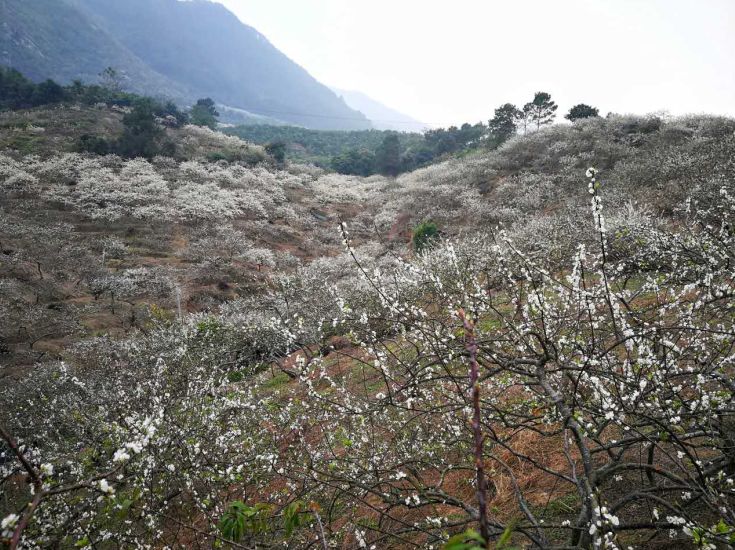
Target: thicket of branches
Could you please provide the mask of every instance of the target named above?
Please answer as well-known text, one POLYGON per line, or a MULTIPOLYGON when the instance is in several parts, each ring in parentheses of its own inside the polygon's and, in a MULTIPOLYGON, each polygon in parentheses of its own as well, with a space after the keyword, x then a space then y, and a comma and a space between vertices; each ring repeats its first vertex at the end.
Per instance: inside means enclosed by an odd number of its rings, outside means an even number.
POLYGON ((286 541, 289 547, 440 548, 451 536, 473 527, 488 544, 513 544, 547 548, 623 548, 654 543, 723 547, 735 541, 735 440, 733 295, 735 190, 730 179, 705 179, 666 221, 616 212, 615 230, 609 230, 603 208, 605 188, 594 169, 588 170, 588 223, 567 246, 574 254, 541 254, 500 230, 441 244, 410 260, 388 257, 378 262, 353 250, 347 226, 339 227, 356 276, 326 286, 321 269, 306 269, 280 279, 270 295, 231 303, 217 315, 189 317, 121 342, 102 337, 77 344, 66 363, 44 365, 2 395, 2 488, 8 497, 2 535, 12 544, 141 547, 148 545, 267 547, 286 541))

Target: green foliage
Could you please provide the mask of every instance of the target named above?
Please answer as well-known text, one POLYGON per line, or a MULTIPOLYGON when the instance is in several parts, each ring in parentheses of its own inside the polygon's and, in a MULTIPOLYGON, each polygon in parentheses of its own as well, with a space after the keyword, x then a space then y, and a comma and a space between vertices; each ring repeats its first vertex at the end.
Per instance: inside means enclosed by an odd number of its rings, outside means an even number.
POLYGON ((427 131, 424 136, 428 149, 432 151, 434 157, 439 157, 477 146, 486 135, 487 129, 482 123, 473 125, 466 123, 460 127, 452 126, 446 129, 442 128, 427 131))
POLYGON ((215 336, 223 331, 224 329, 223 325, 214 317, 209 317, 201 321, 196 324, 197 335, 203 337, 208 337, 215 336))
POLYGON ((220 520, 219 527, 220 531, 224 537, 236 542, 241 540, 244 536, 246 531, 246 523, 249 516, 250 508, 240 501, 236 501, 231 504, 220 520))
POLYGON ((51 79, 48 79, 35 86, 32 98, 34 105, 42 105, 58 103, 64 100, 66 95, 63 87, 51 79))
POLYGON ((31 100, 35 87, 33 83, 28 80, 19 72, 13 69, 5 68, 0 68, 0 108, 21 108, 31 106, 31 100))
POLYGON ((205 158, 210 162, 225 161, 229 163, 236 162, 242 162, 251 165, 256 165, 264 160, 264 156, 256 150, 245 147, 238 149, 225 147, 206 153, 205 158))
POLYGON ((597 117, 599 116, 599 111, 598 109, 583 103, 573 106, 565 116, 566 119, 573 121, 586 118, 597 117))
POLYGON ((291 537, 294 531, 311 520, 311 515, 306 510, 306 505, 301 501, 294 501, 285 508, 283 512, 283 526, 287 537, 291 537))
MULTIPOLYGON (((141 96, 97 85, 86 85, 77 80, 70 85, 64 87, 49 78, 37 84, 32 81, 15 69, 0 67, 0 110, 9 109, 21 109, 56 104, 67 101, 89 105, 93 105, 97 103, 105 103, 123 106, 129 106, 141 98, 141 96)), ((168 103, 166 109, 177 116, 181 114, 173 103, 168 103)), ((158 111, 166 110, 160 105, 158 111)))
POLYGON ((511 538, 517 524, 517 520, 511 520, 498 540, 495 545, 495 550, 512 550, 514 549, 510 546, 511 538))
POLYGON ((227 380, 232 383, 238 383, 243 381, 246 377, 246 371, 240 370, 235 371, 227 372, 227 380))
POLYGON ((111 152, 111 145, 105 138, 88 134, 84 134, 77 139, 76 149, 77 151, 101 155, 105 155, 111 152))
POLYGON ((176 122, 176 126, 179 127, 186 125, 190 122, 189 114, 183 111, 172 101, 168 101, 164 104, 156 104, 156 115, 160 117, 172 117, 176 122))
POLYGON ((286 154, 286 144, 282 141, 276 141, 274 142, 268 143, 265 147, 266 152, 273 157, 277 164, 281 165, 285 162, 286 154))
MULTIPOLYGON (((270 515, 273 508, 268 504, 258 503, 251 507, 240 501, 236 501, 231 503, 220 519, 218 526, 222 536, 234 542, 240 542, 244 537, 263 534, 272 531, 277 524, 273 525, 270 515)), ((282 518, 282 527, 287 538, 291 537, 296 530, 311 521, 311 515, 308 511, 306 504, 302 501, 298 500, 290 503, 283 509, 282 518)))
POLYGON ((469 529, 462 533, 455 535, 449 539, 442 549, 444 550, 485 550, 487 546, 486 542, 481 535, 472 529, 469 529))
POLYGON ((368 176, 375 173, 375 154, 364 148, 362 149, 351 149, 331 159, 330 167, 339 173, 350 175, 368 176))
POLYGON ((433 222, 427 221, 418 225, 413 232, 412 239, 414 250, 418 253, 422 252, 433 245, 438 240, 439 232, 437 225, 433 222))
POLYGON ((254 535, 261 534, 268 531, 268 525, 267 521, 271 507, 263 503, 259 503, 254 506, 249 506, 239 500, 231 503, 221 518, 218 526, 222 536, 234 542, 239 542, 247 535, 254 535))
POLYGON ((0 67, 0 109, 20 109, 61 102, 65 99, 66 93, 64 88, 52 80, 48 79, 36 85, 15 69, 0 67))
POLYGON ((200 126, 208 127, 215 130, 217 126, 217 118, 219 115, 215 107, 214 101, 210 98, 205 98, 203 99, 199 99, 195 105, 190 109, 189 117, 192 124, 200 126))
POLYGON ((438 159, 460 154, 480 147, 486 142, 487 127, 481 123, 428 131, 424 134, 371 130, 345 132, 312 130, 289 126, 249 125, 232 128, 224 132, 256 144, 267 145, 276 142, 285 143, 285 158, 302 162, 306 162, 344 174, 351 175, 369 176, 377 173, 395 175, 428 165, 438 159))
MULTIPOLYGON (((323 131, 291 126, 247 125, 223 130, 227 133, 256 144, 263 145, 280 141, 286 145, 285 153, 287 159, 310 163, 326 168, 332 168, 333 163, 340 164, 339 158, 345 155, 354 159, 356 155, 349 152, 356 151, 362 156, 367 151, 366 158, 374 156, 375 152, 389 132, 376 130, 348 131, 323 131)), ((423 142, 423 135, 416 133, 398 133, 402 149, 409 150, 419 147, 423 142)), ((370 171, 361 170, 361 175, 370 175, 375 173, 370 159, 370 171)), ((349 162, 345 166, 352 166, 349 162)), ((354 173, 350 171, 343 173, 354 173)))
POLYGON ((377 171, 383 175, 394 176, 398 175, 401 171, 401 154, 402 150, 400 141, 396 133, 389 133, 378 148, 375 157, 375 163, 377 171))
POLYGON ((123 116, 124 131, 116 146, 117 152, 122 156, 131 158, 138 157, 151 158, 162 153, 163 148, 162 139, 165 131, 155 122, 156 111, 154 102, 146 98, 138 101, 131 112, 123 116))
POLYGON ((274 376, 265 382, 262 386, 268 389, 275 390, 280 388, 287 384, 291 379, 287 374, 282 372, 274 376))
MULTIPOLYGON (((188 123, 188 115, 182 111, 172 102, 162 103, 156 100, 96 85, 85 85, 77 80, 65 88, 50 79, 35 85, 18 71, 0 67, 0 109, 18 109, 57 104, 63 102, 70 102, 92 105, 103 103, 132 108, 132 112, 126 114, 123 119, 124 132, 117 142, 113 142, 103 137, 90 134, 83 134, 78 138, 74 148, 78 151, 102 155, 114 152, 126 157, 143 157, 150 158, 156 155, 174 155, 173 143, 163 140, 165 130, 158 124, 157 119, 166 119, 169 126, 178 127, 188 123)), ((118 74, 110 67, 104 72, 110 80, 118 74)), ((24 144, 18 144, 16 148, 24 150, 24 144)))
POLYGON ((532 101, 524 105, 523 112, 526 119, 526 124, 535 125, 537 129, 544 125, 550 124, 554 120, 556 111, 558 107, 549 94, 545 92, 536 92, 532 101))
POLYGON ((496 146, 501 144, 506 141, 516 133, 518 121, 522 118, 523 112, 514 105, 509 102, 495 109, 494 117, 489 121, 488 126, 491 138, 496 146))

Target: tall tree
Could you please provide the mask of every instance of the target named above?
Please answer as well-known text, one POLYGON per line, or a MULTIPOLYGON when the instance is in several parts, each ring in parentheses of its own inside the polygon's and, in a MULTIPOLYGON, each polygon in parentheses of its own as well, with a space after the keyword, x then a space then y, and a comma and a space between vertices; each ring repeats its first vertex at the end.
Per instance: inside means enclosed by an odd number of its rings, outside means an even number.
POLYGON ((65 96, 64 90, 61 85, 50 79, 47 80, 37 85, 33 93, 33 103, 36 105, 43 105, 61 102, 65 96))
POLYGON ((543 92, 536 92, 533 100, 525 105, 523 110, 527 118, 527 124, 535 125, 538 130, 543 125, 550 124, 554 120, 558 106, 551 98, 550 94, 543 92))
POLYGON ((367 176, 374 174, 375 170, 375 157, 374 153, 364 148, 360 149, 351 149, 337 156, 333 156, 330 163, 332 168, 339 173, 344 174, 367 176))
POLYGON ((493 118, 489 120, 488 127, 493 144, 497 146, 506 141, 516 133, 518 127, 518 123, 523 119, 523 112, 514 105, 509 102, 495 109, 495 113, 493 118))
POLYGON ((198 100, 196 104, 191 108, 190 115, 190 119, 192 124, 200 126, 204 126, 215 129, 217 125, 217 118, 219 114, 216 110, 214 102, 211 98, 204 98, 198 100))
POLYGON ((153 101, 147 97, 138 101, 131 112, 123 116, 124 131, 117 144, 118 154, 128 158, 139 157, 151 158, 161 152, 160 141, 164 134, 164 130, 155 123, 155 106, 153 101))
POLYGON ((384 175, 395 176, 401 171, 401 146, 399 138, 396 133, 391 133, 386 136, 376 152, 376 165, 379 172, 384 175))
POLYGON ((599 116, 599 111, 598 109, 583 103, 581 103, 572 107, 569 112, 565 116, 565 118, 573 122, 573 121, 586 118, 597 117, 599 116))
POLYGON ((8 108, 13 109, 17 108, 30 107, 32 104, 32 97, 35 90, 35 85, 15 69, 0 67, 0 109, 8 108))

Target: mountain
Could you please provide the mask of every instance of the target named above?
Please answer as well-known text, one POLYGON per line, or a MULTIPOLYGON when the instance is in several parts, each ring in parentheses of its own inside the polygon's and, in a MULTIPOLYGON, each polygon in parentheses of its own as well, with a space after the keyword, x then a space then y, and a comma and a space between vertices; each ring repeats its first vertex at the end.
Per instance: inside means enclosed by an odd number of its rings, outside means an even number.
POLYGON ((175 82, 150 68, 147 64, 115 40, 76 7, 62 0, 3 0, 0 4, 0 20, 2 27, 0 34, 0 63, 14 67, 33 80, 51 78, 65 83, 77 78, 86 82, 95 82, 102 69, 112 66, 125 71, 132 90, 160 93, 165 90, 167 96, 181 100, 192 92, 183 85, 175 82))
POLYGON ((92 83, 104 68, 111 66, 126 75, 126 87, 137 92, 167 97, 188 104, 200 97, 212 97, 216 102, 238 110, 307 127, 321 129, 363 129, 372 127, 367 118, 347 104, 276 48, 255 29, 244 24, 222 5, 204 0, 1 0, 0 7, 3 34, 0 38, 0 62, 11 66, 37 80, 49 78, 65 83, 77 78, 92 83))
POLYGON ((365 114, 372 124, 374 128, 381 130, 394 130, 406 132, 422 132, 427 129, 427 125, 418 121, 375 100, 361 92, 331 88, 335 93, 343 98, 347 105, 365 114))

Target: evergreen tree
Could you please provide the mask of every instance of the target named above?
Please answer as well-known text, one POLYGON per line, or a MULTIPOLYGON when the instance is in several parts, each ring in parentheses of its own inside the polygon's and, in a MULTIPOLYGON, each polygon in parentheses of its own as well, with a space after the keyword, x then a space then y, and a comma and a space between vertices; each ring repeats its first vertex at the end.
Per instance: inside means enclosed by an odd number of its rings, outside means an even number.
POLYGON ((391 133, 386 136, 376 152, 376 165, 378 172, 384 175, 395 176, 401 172, 401 144, 397 133, 391 133))
POLYGON ((190 109, 190 117, 191 123, 195 125, 208 127, 212 129, 215 129, 217 125, 217 118, 219 115, 215 107, 214 101, 210 98, 206 98, 202 99, 199 99, 195 105, 190 109))
POLYGON ((340 155, 332 157, 331 162, 331 167, 340 174, 367 176, 371 175, 375 173, 375 155, 368 150, 364 149, 351 149, 340 155))
POLYGON ((118 140, 117 149, 121 156, 128 157, 140 157, 151 158, 161 152, 160 139, 164 136, 164 131, 155 121, 155 104, 151 99, 147 98, 138 101, 131 112, 123 117, 124 130, 122 137, 118 140))
POLYGON ((173 101, 168 101, 156 111, 157 116, 166 117, 170 116, 176 119, 176 126, 183 126, 189 122, 189 114, 179 109, 177 105, 173 101))
POLYGON ((499 145, 506 141, 515 134, 518 128, 518 123, 523 119, 523 112, 514 105, 509 102, 495 109, 494 117, 488 123, 488 127, 490 134, 490 138, 495 146, 499 145))
POLYGON ((426 141, 433 150, 435 156, 439 156, 456 151, 458 148, 458 137, 459 131, 456 126, 452 126, 446 129, 441 128, 430 130, 424 133, 424 137, 426 141))
POLYGON ((553 122, 558 105, 552 100, 550 94, 543 92, 537 92, 533 100, 525 105, 523 110, 526 118, 525 123, 529 125, 535 125, 538 130, 542 125, 546 125, 553 122))
POLYGON ((576 105, 572 107, 567 115, 565 115, 565 118, 573 122, 573 121, 586 118, 597 117, 599 116, 599 110, 586 104, 581 103, 576 105))
POLYGON ((36 86, 32 96, 32 101, 34 105, 46 105, 63 101, 65 94, 63 87, 51 79, 48 79, 36 86))
POLYGON ((0 108, 16 109, 28 107, 32 106, 32 97, 35 90, 35 85, 23 76, 19 71, 9 68, 0 68, 0 108))

